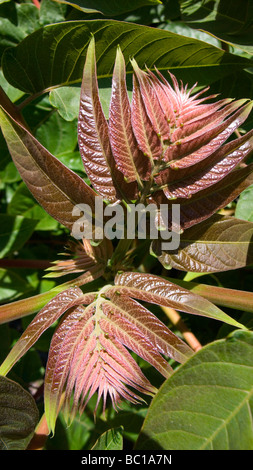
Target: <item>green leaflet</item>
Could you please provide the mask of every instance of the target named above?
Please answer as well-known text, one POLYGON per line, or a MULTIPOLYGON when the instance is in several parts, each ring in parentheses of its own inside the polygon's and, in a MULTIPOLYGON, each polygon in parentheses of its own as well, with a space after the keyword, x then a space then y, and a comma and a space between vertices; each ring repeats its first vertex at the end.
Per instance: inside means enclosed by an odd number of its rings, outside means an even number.
POLYGON ((38 220, 29 219, 20 215, 12 215, 0 214, 0 259, 8 255, 21 248, 24 244, 31 236, 38 222, 38 220))
POLYGON ((187 24, 193 28, 200 29, 205 31, 227 43, 250 54, 253 54, 252 39, 253 30, 252 25, 253 14, 251 0, 244 0, 240 2, 219 1, 217 0, 211 2, 207 0, 198 0, 196 1, 182 0, 181 5, 182 18, 187 24))
POLYGON ((136 447, 138 449, 194 450, 253 450, 252 413, 253 371, 253 336, 252 332, 235 331, 228 338, 217 341, 206 346, 192 357, 171 376, 163 385, 152 402, 148 414, 141 431, 136 447))
POLYGON ((96 54, 98 61, 98 78, 112 75, 115 58, 116 46, 120 46, 126 60, 127 73, 131 70, 130 65, 130 59, 134 56, 141 70, 147 67, 152 68, 155 64, 158 69, 165 71, 170 70, 179 74, 183 81, 193 84, 197 81, 200 85, 209 84, 237 70, 252 66, 252 62, 245 58, 229 54, 218 48, 198 40, 182 36, 166 31, 130 23, 111 20, 91 20, 89 21, 71 21, 47 26, 36 31, 24 39, 17 47, 6 50, 3 59, 3 71, 6 78, 12 85, 30 94, 39 93, 54 87, 81 82, 85 57, 88 44, 92 35, 94 35, 96 44, 96 54))
POLYGON ((93 450, 99 451, 104 450, 109 450, 113 451, 118 450, 122 450, 123 448, 123 437, 122 435, 123 429, 122 425, 121 427, 110 429, 102 434, 101 435, 97 440, 92 449, 93 450))

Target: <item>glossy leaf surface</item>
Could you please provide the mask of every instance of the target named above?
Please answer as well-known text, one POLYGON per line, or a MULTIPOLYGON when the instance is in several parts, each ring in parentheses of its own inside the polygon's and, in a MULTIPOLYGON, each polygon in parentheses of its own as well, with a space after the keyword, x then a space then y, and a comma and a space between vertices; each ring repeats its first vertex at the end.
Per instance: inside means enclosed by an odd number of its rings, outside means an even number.
MULTIPOLYGON (((225 177, 219 182, 203 190, 198 192, 190 198, 179 198, 175 201, 171 200, 171 205, 175 202, 180 205, 180 225, 182 230, 186 230, 193 226, 202 222, 214 215, 218 210, 224 208, 231 202, 235 200, 240 193, 253 183, 253 165, 251 164, 245 167, 237 169, 225 177)), ((151 202, 155 201, 159 207, 160 204, 166 204, 168 200, 162 191, 158 191, 152 198, 151 202)), ((172 209, 170 205, 168 205, 168 221, 172 220, 172 209)))
POLYGON ((115 280, 116 287, 111 289, 112 290, 137 299, 156 304, 174 308, 191 314, 207 316, 219 320, 239 326, 239 324, 211 303, 197 295, 192 295, 192 293, 160 277, 149 274, 126 272, 117 276, 115 280))
POLYGON ((201 350, 169 378, 163 385, 153 401, 148 415, 144 423, 136 448, 141 449, 155 449, 160 448, 168 450, 248 450, 253 448, 252 418, 252 394, 253 380, 252 357, 253 336, 251 332, 234 332, 231 336, 208 345, 201 350))
MULTIPOLYGON (((49 301, 47 305, 37 314, 23 334, 12 349, 10 353, 0 367, 0 375, 6 375, 12 367, 30 348, 34 344, 44 331, 48 328, 68 309, 78 304, 78 300, 82 295, 82 291, 78 288, 70 288, 70 289, 59 294, 49 301)), ((82 302, 90 301, 93 297, 92 293, 82 297, 82 302)))
POLYGON ((123 54, 118 47, 114 68, 112 84, 112 95, 110 103, 110 113, 109 120, 110 138, 113 154, 118 168, 124 175, 128 182, 132 182, 136 181, 141 186, 141 180, 149 180, 151 170, 149 160, 145 159, 143 154, 139 148, 133 131, 131 119, 131 109, 127 91, 125 65, 123 54))
POLYGON ((206 85, 227 75, 233 70, 251 66, 250 60, 229 54, 209 44, 197 40, 154 28, 123 22, 107 20, 68 22, 47 26, 36 31, 23 40, 18 46, 5 52, 3 60, 3 71, 8 81, 14 86, 28 93, 35 93, 54 87, 81 82, 86 51, 91 35, 94 34, 96 45, 96 54, 99 59, 97 76, 112 76, 116 48, 119 43, 127 62, 126 66, 128 73, 131 69, 128 57, 134 56, 140 69, 151 68, 155 65, 158 69, 166 71, 169 69, 177 72, 183 80, 192 84, 197 81, 202 85, 206 85), (63 48, 66 60, 62 61, 62 52, 63 48), (103 45, 107 44, 106 51, 103 45))
POLYGON ((111 286, 104 286, 91 303, 85 307, 75 309, 65 315, 53 338, 50 349, 45 380, 45 400, 46 412, 49 428, 53 430, 55 425, 61 394, 65 387, 66 391, 64 409, 67 421, 72 420, 77 411, 82 412, 88 401, 97 390, 98 394, 97 404, 102 397, 105 405, 107 394, 111 399, 114 407, 117 407, 122 397, 134 403, 143 399, 131 389, 136 389, 139 393, 153 394, 155 389, 146 378, 128 350, 132 351, 147 361, 166 377, 171 373, 171 368, 162 355, 173 358, 180 362, 184 362, 192 353, 191 349, 165 326, 159 319, 140 304, 125 295, 118 295, 111 286), (74 400, 71 406, 72 391, 74 400))
POLYGON ((122 173, 116 168, 116 163, 112 153, 108 125, 102 109, 99 94, 97 81, 95 49, 94 39, 92 39, 88 48, 81 89, 80 108, 78 126, 78 138, 80 151, 86 172, 93 186, 99 193, 104 198, 112 202, 117 201, 124 192, 132 199, 135 195, 136 190, 135 185, 127 186, 124 181, 122 173))
POLYGON ((47 212, 53 217, 71 230, 76 217, 72 215, 73 210, 76 204, 81 203, 87 203, 91 209, 94 209, 94 199, 95 193, 78 175, 67 168, 57 159, 46 150, 27 130, 19 125, 14 121, 1 109, 0 120, 0 124, 14 162, 21 176, 33 195, 47 212))
MULTIPOLYGON (((231 217, 227 217, 219 215, 215 215, 205 223, 199 224, 189 229, 181 236, 180 245, 177 253, 161 253, 159 257, 161 263, 167 266, 171 266, 177 269, 194 272, 218 272, 240 268, 253 263, 253 246, 252 242, 253 230, 253 223, 231 217)), ((157 245, 154 242, 153 249, 157 245)))

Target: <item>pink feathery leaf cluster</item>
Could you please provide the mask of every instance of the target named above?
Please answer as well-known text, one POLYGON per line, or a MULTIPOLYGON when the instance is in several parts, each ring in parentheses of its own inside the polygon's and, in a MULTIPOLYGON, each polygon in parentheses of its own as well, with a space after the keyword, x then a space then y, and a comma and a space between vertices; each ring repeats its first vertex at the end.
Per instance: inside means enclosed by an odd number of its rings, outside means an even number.
POLYGON ((146 204, 154 203, 159 207, 163 203, 168 205, 169 221, 171 217, 171 205, 176 201, 181 206, 181 230, 186 229, 208 218, 235 198, 249 183, 244 181, 252 169, 250 164, 246 170, 239 165, 252 152, 253 130, 225 144, 231 136, 244 122, 252 109, 252 103, 245 100, 222 99, 206 103, 218 95, 203 96, 207 89, 202 90, 194 94, 195 84, 191 89, 179 83, 173 74, 169 73, 170 82, 157 70, 141 70, 134 58, 130 61, 133 68, 133 91, 131 103, 129 98, 126 83, 126 71, 125 60, 119 47, 117 51, 112 83, 112 92, 110 104, 109 121, 105 119, 100 101, 96 73, 95 45, 92 38, 87 54, 82 83, 78 133, 80 151, 86 171, 93 186, 103 197, 111 202, 120 201, 140 201, 146 204))
MULTIPOLYGON (((65 167, 43 147, 26 129, 14 122, 11 124, 27 149, 31 168, 27 169, 27 154, 21 157, 14 148, 12 156, 25 182, 45 209, 68 228, 73 226, 73 206, 86 201, 94 211, 96 195, 102 196, 104 201, 116 204, 134 202, 148 204, 155 203, 158 207, 166 202, 170 221, 173 201, 180 204, 181 229, 185 230, 207 219, 231 201, 251 183, 252 165, 240 166, 252 150, 253 131, 226 142, 246 119, 252 108, 252 101, 226 99, 205 103, 216 96, 203 97, 205 90, 193 94, 196 84, 191 89, 179 83, 171 72, 167 79, 157 70, 141 70, 134 58, 130 61, 133 71, 133 93, 130 101, 126 83, 126 68, 124 56, 118 47, 112 79, 112 91, 108 122, 104 115, 100 99, 96 71, 95 43, 93 38, 88 48, 82 81, 78 130, 79 147, 86 173, 90 180, 91 186, 65 167), (45 195, 42 190, 46 185, 48 191, 45 195), (40 184, 34 185, 35 176, 40 184)), ((96 246, 86 239, 70 245, 73 258, 57 262, 50 269, 53 276, 82 273, 76 280, 76 285, 58 294, 38 313, 15 345, 2 365, 2 370, 7 371, 13 366, 49 327, 58 322, 50 347, 45 379, 45 409, 49 430, 53 431, 59 410, 62 405, 67 419, 71 421, 77 412, 82 412, 93 395, 97 392, 97 405, 102 398, 104 408, 109 397, 114 407, 118 407, 122 398, 134 403, 143 400, 142 394, 154 395, 156 389, 144 375, 131 353, 133 352, 158 370, 164 377, 168 377, 172 370, 168 362, 168 357, 182 364, 191 356, 192 350, 163 324, 142 302, 146 302, 197 315, 202 315, 226 321, 226 315, 208 301, 158 276, 127 271, 113 277, 117 269, 108 270, 108 262, 113 258, 113 246, 110 240, 104 240, 96 246), (107 284, 88 293, 77 287, 102 276, 107 284)))

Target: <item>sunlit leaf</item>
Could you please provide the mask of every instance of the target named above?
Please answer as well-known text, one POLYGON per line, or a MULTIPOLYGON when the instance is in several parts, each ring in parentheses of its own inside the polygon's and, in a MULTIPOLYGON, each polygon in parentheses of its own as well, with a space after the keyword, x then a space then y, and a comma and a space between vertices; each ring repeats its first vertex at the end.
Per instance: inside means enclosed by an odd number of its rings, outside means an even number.
POLYGON ((78 219, 71 214, 76 204, 81 203, 86 203, 94 210, 94 199, 95 193, 79 176, 70 170, 51 154, 24 128, 19 125, 1 109, 0 120, 0 124, 14 162, 19 172, 27 186, 33 195, 42 206, 51 216, 70 229, 72 229, 73 223, 78 219))
POLYGON ((20 249, 24 244, 31 236, 38 222, 38 220, 31 219, 24 217, 21 215, 14 215, 0 214, 0 257, 2 258, 20 249))
POLYGON ((6 78, 13 86, 28 93, 38 93, 53 87, 73 84, 82 81, 83 69, 88 44, 92 33, 95 38, 98 63, 97 72, 99 77, 107 77, 112 75, 117 45, 119 44, 126 60, 126 68, 128 72, 132 71, 129 58, 134 56, 140 69, 153 68, 155 64, 159 70, 165 71, 169 69, 184 81, 192 84, 197 81, 202 85, 209 85, 239 68, 251 67, 251 61, 245 58, 226 53, 222 50, 204 42, 182 36, 156 28, 152 28, 135 24, 109 20, 71 21, 47 26, 36 31, 23 40, 16 48, 8 49, 5 53, 3 59, 3 71, 6 78), (61 60, 64 54, 65 60, 61 60))
POLYGON ((111 289, 114 292, 118 292, 143 301, 174 308, 181 311, 196 315, 202 315, 235 325, 242 326, 210 302, 197 295, 192 294, 191 292, 158 276, 147 274, 130 272, 126 272, 118 275, 115 280, 115 287, 111 289))
POLYGON ((35 228, 37 230, 43 230, 43 231, 56 229, 59 225, 57 221, 54 219, 47 213, 44 210, 37 202, 33 197, 31 193, 28 189, 26 185, 22 182, 17 188, 9 204, 7 210, 9 215, 14 216, 18 216, 22 214, 25 218, 30 219, 37 221, 35 228))
POLYGON ((122 431, 123 431, 122 427, 118 427, 120 428, 116 428, 110 429, 102 434, 98 439, 92 448, 92 450, 100 451, 103 450, 109 450, 113 451, 118 450, 122 450, 123 448, 123 442, 122 431))
MULTIPOLYGON (((218 210, 223 208, 236 199, 240 194, 244 190, 253 183, 253 165, 251 164, 245 167, 237 169, 226 176, 220 181, 203 190, 198 192, 188 199, 184 198, 177 198, 175 202, 173 199, 169 205, 168 200, 162 190, 157 192, 152 196, 151 202, 156 202, 158 206, 162 204, 168 204, 168 222, 172 221, 172 204, 175 203, 180 204, 180 223, 181 229, 185 230, 204 221, 214 215, 218 210)), ((155 241, 154 243, 158 248, 160 241, 155 241)), ((153 249, 156 253, 157 248, 153 249)), ((170 224, 168 228, 172 228, 170 224)))
POLYGON ((92 299, 92 295, 87 294, 87 297, 83 296, 82 295, 82 291, 78 288, 70 288, 70 289, 59 294, 49 301, 47 305, 38 313, 20 338, 16 343, 7 357, 0 367, 0 374, 5 376, 12 367, 30 348, 34 344, 44 331, 52 325, 65 311, 78 304, 78 299, 82 296, 82 301, 84 303, 92 299))
POLYGON ((252 357, 253 336, 251 332, 245 332, 237 331, 227 338, 217 341, 206 346, 192 357, 173 374, 162 386, 153 401, 137 442, 136 449, 141 450, 161 448, 167 450, 253 450, 252 413, 253 366, 252 357))
POLYGON ((124 175, 128 182, 137 182, 141 187, 141 180, 148 180, 151 172, 150 162, 143 154, 139 148, 133 131, 131 119, 131 109, 126 85, 125 64, 123 54, 118 47, 114 68, 112 86, 112 95, 110 105, 109 126, 110 136, 110 140, 112 147, 113 155, 118 168, 124 175))
MULTIPOLYGON (((64 411, 67 421, 72 421, 78 410, 81 414, 87 403, 97 390, 98 394, 97 404, 102 397, 105 405, 107 394, 111 398, 113 406, 117 408, 122 397, 133 403, 137 403, 143 399, 131 389, 136 389, 139 393, 153 394, 155 389, 146 378, 128 350, 131 350, 148 362, 166 377, 171 373, 171 367, 163 356, 171 357, 180 362, 184 362, 192 353, 191 349, 179 338, 168 329, 158 318, 137 302, 125 295, 119 296, 111 286, 105 286, 93 299, 89 305, 75 308, 67 313, 54 335, 51 344, 45 379, 45 400, 46 414, 49 427, 53 432, 62 393, 65 388, 64 411), (71 399, 73 391, 73 402, 71 399)), ((76 300, 81 303, 82 297, 76 300)))
POLYGON ((123 175, 117 170, 115 161, 112 154, 111 144, 109 138, 109 131, 107 122, 105 118, 99 96, 98 87, 96 76, 95 47, 93 38, 90 43, 85 64, 81 89, 80 108, 78 126, 78 137, 80 152, 82 157, 86 172, 91 182, 100 195, 111 202, 115 202, 120 196, 122 192, 132 193, 130 199, 133 198, 136 190, 133 184, 128 189, 123 179, 123 175))
POLYGON ((162 264, 173 267, 177 269, 194 272, 218 272, 240 268, 253 263, 253 246, 252 242, 253 230, 253 223, 228 216, 215 215, 207 221, 196 225, 188 230, 181 236, 179 249, 175 252, 163 252, 158 256, 162 264))

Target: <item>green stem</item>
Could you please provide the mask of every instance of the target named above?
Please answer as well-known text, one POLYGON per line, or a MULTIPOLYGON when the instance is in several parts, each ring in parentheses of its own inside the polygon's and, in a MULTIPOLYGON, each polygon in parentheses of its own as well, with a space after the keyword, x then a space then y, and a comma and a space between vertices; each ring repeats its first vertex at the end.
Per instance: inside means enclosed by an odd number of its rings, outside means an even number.
POLYGON ((122 240, 121 238, 110 260, 110 266, 112 266, 117 265, 119 261, 122 261, 125 257, 127 252, 130 248, 134 240, 132 239, 123 238, 122 240))
POLYGON ((168 280, 201 296, 218 306, 227 307, 247 312, 253 313, 253 293, 251 292, 232 289, 209 285, 202 284, 193 282, 189 282, 171 278, 167 278, 168 280))
POLYGON ((50 291, 30 297, 31 298, 19 300, 11 303, 0 306, 0 324, 6 323, 32 314, 38 311, 58 293, 62 290, 59 290, 57 293, 54 289, 50 290, 50 291))
POLYGON ((104 268, 98 265, 86 272, 80 276, 72 280, 59 285, 44 293, 38 294, 29 298, 16 301, 9 304, 3 305, 0 306, 0 324, 6 323, 32 314, 38 312, 42 308, 54 297, 61 292, 71 287, 78 287, 93 281, 103 274, 104 268))

